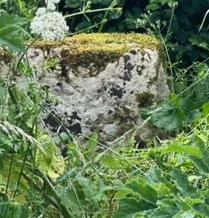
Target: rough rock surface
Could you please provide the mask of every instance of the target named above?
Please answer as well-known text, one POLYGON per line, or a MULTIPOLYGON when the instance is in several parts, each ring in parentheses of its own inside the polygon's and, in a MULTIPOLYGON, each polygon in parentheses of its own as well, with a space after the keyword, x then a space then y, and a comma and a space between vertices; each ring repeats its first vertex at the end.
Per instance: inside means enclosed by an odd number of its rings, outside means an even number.
MULTIPOLYGON (((134 34, 126 35, 124 41, 119 41, 118 37, 124 38, 124 34, 117 34, 108 42, 109 35, 105 34, 99 43, 96 38, 102 35, 93 34, 74 37, 68 44, 72 46, 56 44, 47 44, 44 48, 40 45, 30 49, 27 56, 37 72, 37 81, 47 84, 52 93, 60 99, 60 102, 50 107, 51 113, 46 116, 44 121, 48 125, 52 132, 64 131, 63 127, 60 128, 60 123, 55 120, 53 115, 60 119, 71 132, 76 135, 80 133, 88 135, 96 131, 100 136, 100 140, 105 142, 112 141, 143 121, 140 116, 139 109, 149 106, 155 105, 168 97, 169 93, 169 89, 167 83, 167 79, 165 63, 162 53, 162 48, 159 42, 151 37, 134 34), (59 60, 55 66, 47 68, 42 67, 55 61, 59 60), (146 38, 145 43, 141 47, 140 37, 146 38), (155 46, 151 46, 151 40, 154 40, 155 46), (119 52, 114 53, 118 48, 119 52), (134 40, 130 37, 134 36, 134 40)), ((152 135, 152 130, 146 127, 140 131, 140 138, 145 140, 152 135)))

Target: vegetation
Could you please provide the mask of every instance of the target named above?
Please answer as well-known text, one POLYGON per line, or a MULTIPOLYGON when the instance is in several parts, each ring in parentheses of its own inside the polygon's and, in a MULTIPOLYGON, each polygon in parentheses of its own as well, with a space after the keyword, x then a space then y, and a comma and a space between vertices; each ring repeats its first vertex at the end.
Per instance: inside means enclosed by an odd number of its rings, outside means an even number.
POLYGON ((45 6, 43 1, 27 0, 0 0, 0 59, 8 63, 7 75, 0 74, 0 218, 57 217, 75 218, 86 217, 102 218, 159 217, 171 218, 188 217, 200 218, 209 217, 209 177, 209 80, 208 76, 209 72, 207 55, 208 49, 208 17, 205 17, 203 25, 201 25, 208 6, 208 0, 201 1, 173 0, 128 1, 122 0, 69 0, 61 1, 58 5, 58 9, 65 14, 70 30, 70 35, 82 32, 145 32, 153 35, 162 41, 168 61, 168 70, 172 93, 169 100, 156 108, 145 108, 142 115, 146 121, 168 133, 168 139, 153 139, 146 148, 140 149, 133 138, 121 147, 109 147, 99 142, 99 136, 95 133, 89 139, 86 147, 76 141, 69 131, 54 137, 39 129, 39 125, 47 109, 46 105, 54 100, 46 87, 38 83, 33 83, 34 71, 27 61, 27 50, 38 39, 30 31, 30 23, 34 17, 38 7, 45 6), (23 75, 28 81, 27 86, 22 86, 14 81, 17 74, 23 75), (64 146, 67 150, 67 156, 63 156, 61 148, 64 146))

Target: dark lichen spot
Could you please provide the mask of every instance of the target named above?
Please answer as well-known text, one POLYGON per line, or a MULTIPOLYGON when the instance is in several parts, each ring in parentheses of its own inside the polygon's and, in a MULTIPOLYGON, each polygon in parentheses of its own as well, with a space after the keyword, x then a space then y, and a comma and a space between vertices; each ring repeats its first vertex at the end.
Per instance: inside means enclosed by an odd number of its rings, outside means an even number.
POLYGON ((73 122, 71 119, 67 119, 67 122, 71 125, 73 122))
POLYGON ((112 109, 111 111, 110 109, 108 112, 109 115, 113 113, 112 109))
POLYGON ((143 74, 142 73, 145 68, 145 66, 143 65, 139 66, 139 64, 136 68, 136 70, 139 76, 143 74))
POLYGON ((72 112, 72 115, 69 117, 73 120, 77 120, 81 121, 81 119, 78 115, 76 111, 72 112))
POLYGON ((137 53, 137 51, 133 49, 129 51, 131 52, 130 53, 134 55, 138 54, 137 53))
POLYGON ((136 94, 136 97, 139 104, 139 107, 144 107, 151 106, 153 104, 154 100, 154 95, 150 93, 144 92, 142 93, 140 93, 136 94))
POLYGON ((125 55, 124 58, 124 75, 120 77, 122 79, 126 81, 130 81, 132 77, 131 72, 133 70, 134 66, 135 65, 133 65, 128 61, 130 61, 130 57, 129 55, 125 55))
POLYGON ((61 68, 61 72, 60 76, 64 78, 65 78, 66 83, 69 83, 70 81, 69 74, 68 73, 68 69, 69 69, 66 63, 65 64, 66 58, 62 57, 62 60, 60 62, 61 68))
POLYGON ((116 96, 117 98, 121 99, 123 96, 123 89, 119 87, 112 87, 110 90, 110 97, 116 96))
MULTIPOLYGON (((51 113, 45 118, 43 120, 46 125, 49 126, 52 132, 57 132, 58 128, 59 130, 60 124, 61 118, 60 118, 53 112, 51 113)), ((64 129, 60 128, 60 131, 64 129)))
POLYGON ((75 123, 77 124, 74 124, 68 127, 68 129, 69 129, 71 133, 75 134, 79 134, 82 133, 82 129, 80 124, 79 123, 75 123))
MULTIPOLYGON (((120 76, 120 78, 126 81, 130 81, 132 77, 131 72, 131 70, 134 68, 130 69, 126 69, 125 73, 124 71, 124 76, 120 76)), ((125 67, 124 68, 125 70, 125 67)))
POLYGON ((56 85, 60 87, 62 87, 62 83, 61 82, 57 82, 56 85))

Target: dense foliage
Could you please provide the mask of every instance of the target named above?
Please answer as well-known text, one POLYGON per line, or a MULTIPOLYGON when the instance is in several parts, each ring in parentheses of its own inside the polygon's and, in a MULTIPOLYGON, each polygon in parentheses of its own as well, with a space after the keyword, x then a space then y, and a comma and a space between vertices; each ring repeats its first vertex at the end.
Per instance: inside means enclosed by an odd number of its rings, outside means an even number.
POLYGON ((27 58, 27 50, 36 38, 31 34, 29 25, 35 14, 37 8, 44 5, 42 1, 0 0, 0 58, 8 60, 8 75, 0 75, 0 218, 57 217, 75 218, 86 217, 103 218, 107 217, 120 218, 143 217, 177 217, 209 217, 208 177, 209 169, 209 84, 207 58, 208 44, 207 33, 208 35, 207 16, 202 29, 198 32, 209 3, 207 0, 202 1, 172 0, 129 1, 95 0, 90 1, 80 0, 71 0, 61 1, 58 7, 66 16, 71 34, 84 31, 91 32, 145 32, 153 34, 161 40, 167 52, 168 62, 168 70, 171 75, 171 87, 173 92, 168 100, 156 108, 146 108, 141 115, 148 121, 167 132, 172 138, 165 140, 157 138, 151 141, 146 149, 138 149, 134 138, 129 141, 121 141, 119 146, 108 147, 99 142, 99 136, 95 133, 89 139, 86 147, 79 143, 69 132, 53 137, 39 128, 39 124, 42 120, 47 109, 47 103, 53 101, 53 97, 45 86, 33 81, 36 73, 28 63, 27 58), (24 87, 16 82, 14 77, 18 74, 24 76, 28 82, 24 87), (67 148, 67 156, 63 158, 61 147, 67 148), (188 67, 179 69, 180 65, 188 67), (30 42, 25 45, 25 41, 30 42))

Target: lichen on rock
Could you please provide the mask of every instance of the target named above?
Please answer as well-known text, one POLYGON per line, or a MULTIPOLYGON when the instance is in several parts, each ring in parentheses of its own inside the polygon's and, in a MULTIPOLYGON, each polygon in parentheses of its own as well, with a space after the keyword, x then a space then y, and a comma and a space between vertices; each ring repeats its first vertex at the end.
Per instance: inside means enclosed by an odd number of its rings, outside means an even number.
MULTIPOLYGON (((53 94, 60 99, 59 103, 50 107, 51 111, 45 118, 45 122, 54 133, 67 130, 61 126, 57 119, 63 123, 67 129, 75 135, 80 134, 90 135, 96 131, 100 136, 100 140, 104 142, 112 141, 119 137, 127 131, 143 122, 139 114, 140 109, 144 107, 155 105, 168 97, 169 91, 166 72, 165 57, 161 43, 153 37, 141 34, 80 34, 60 42, 37 42, 28 52, 28 56, 31 64, 36 69, 39 81, 47 84, 53 94), (60 59, 57 67, 53 67, 50 73, 42 69, 47 60, 60 59)), ((151 129, 147 128, 140 132, 140 138, 146 140, 153 133, 151 129)))

